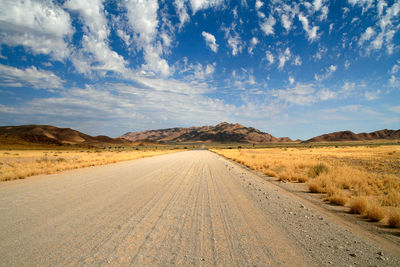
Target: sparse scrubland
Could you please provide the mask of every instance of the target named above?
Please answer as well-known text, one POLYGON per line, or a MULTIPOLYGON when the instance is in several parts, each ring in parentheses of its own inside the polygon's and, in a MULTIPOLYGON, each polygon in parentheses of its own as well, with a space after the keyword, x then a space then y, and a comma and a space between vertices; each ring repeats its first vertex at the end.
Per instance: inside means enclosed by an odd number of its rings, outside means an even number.
POLYGON ((180 151, 178 150, 166 149, 156 150, 148 149, 146 150, 130 150, 126 151, 116 150, 112 151, 102 150, 88 150, 84 151, 70 150, 63 150, 59 151, 55 150, 0 150, 0 181, 23 179, 30 176, 42 174, 49 174, 72 169, 101 165, 123 161, 136 159, 170 153, 180 151))
POLYGON ((282 180, 293 182, 307 182, 310 192, 321 193, 325 194, 325 200, 335 204, 349 206, 352 213, 360 214, 368 218, 372 221, 382 221, 393 227, 400 228, 400 146, 394 145, 390 146, 363 146, 329 147, 276 148, 262 149, 213 149, 217 153, 267 175, 282 180))

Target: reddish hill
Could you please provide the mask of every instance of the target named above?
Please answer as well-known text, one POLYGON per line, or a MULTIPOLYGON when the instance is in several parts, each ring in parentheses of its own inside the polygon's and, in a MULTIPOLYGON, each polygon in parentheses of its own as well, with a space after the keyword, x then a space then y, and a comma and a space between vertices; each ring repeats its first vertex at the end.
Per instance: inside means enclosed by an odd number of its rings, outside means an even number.
POLYGON ((184 128, 173 128, 154 130, 139 132, 129 132, 119 137, 132 141, 149 140, 155 142, 223 142, 227 143, 232 142, 257 143, 291 142, 292 140, 286 137, 281 138, 277 138, 267 133, 262 132, 252 127, 245 127, 240 124, 232 124, 225 122, 223 122, 215 126, 208 126, 184 128))
POLYGON ((382 130, 376 131, 369 133, 362 133, 356 134, 350 131, 345 131, 335 132, 318 136, 305 141, 306 142, 319 142, 342 141, 357 141, 378 140, 387 139, 389 140, 400 139, 400 130, 391 130, 386 129, 382 130))
POLYGON ((98 136, 94 137, 69 128, 61 128, 45 125, 24 125, 22 126, 8 126, 0 127, 0 136, 2 141, 10 144, 23 142, 37 144, 54 144, 58 145, 67 144, 91 144, 100 143, 121 144, 128 143, 126 139, 112 138, 105 136, 98 136))

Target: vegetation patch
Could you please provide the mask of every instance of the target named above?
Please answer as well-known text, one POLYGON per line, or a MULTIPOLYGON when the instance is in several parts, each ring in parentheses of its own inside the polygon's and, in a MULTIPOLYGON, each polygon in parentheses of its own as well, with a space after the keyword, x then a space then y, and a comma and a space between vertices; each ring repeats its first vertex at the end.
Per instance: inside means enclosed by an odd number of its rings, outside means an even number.
POLYGON ((304 182, 308 184, 310 192, 325 194, 325 200, 337 205, 349 206, 351 212, 365 216, 372 221, 387 221, 389 225, 400 228, 400 214, 398 210, 400 206, 400 145, 364 145, 360 144, 352 146, 345 143, 339 146, 328 146, 324 147, 316 144, 311 147, 276 147, 253 149, 211 149, 217 153, 276 179, 294 182, 304 182))
POLYGON ((30 176, 42 174, 49 174, 67 170, 106 164, 152 156, 153 156, 180 151, 180 150, 165 149, 159 150, 153 150, 149 149, 145 150, 131 150, 123 151, 117 150, 113 151, 107 150, 100 150, 95 150, 82 151, 72 150, 67 150, 62 152, 58 151, 36 150, 21 150, 16 153, 12 153, 5 151, 0 151, 0 181, 5 181, 19 179, 23 179, 30 176), (62 158, 59 154, 63 154, 62 158))

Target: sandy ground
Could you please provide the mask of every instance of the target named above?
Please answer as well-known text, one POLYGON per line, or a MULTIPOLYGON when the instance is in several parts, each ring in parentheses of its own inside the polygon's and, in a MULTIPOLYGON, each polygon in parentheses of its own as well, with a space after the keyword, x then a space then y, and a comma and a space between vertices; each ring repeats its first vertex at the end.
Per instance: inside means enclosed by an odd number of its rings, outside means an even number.
POLYGON ((60 174, 33 177, 25 180, 0 183, 0 266, 63 265, 157 265, 290 266, 400 266, 400 257, 397 253, 398 249, 384 250, 370 240, 364 239, 349 229, 338 224, 324 213, 286 191, 233 163, 208 151, 188 151, 108 165, 65 172, 60 174))

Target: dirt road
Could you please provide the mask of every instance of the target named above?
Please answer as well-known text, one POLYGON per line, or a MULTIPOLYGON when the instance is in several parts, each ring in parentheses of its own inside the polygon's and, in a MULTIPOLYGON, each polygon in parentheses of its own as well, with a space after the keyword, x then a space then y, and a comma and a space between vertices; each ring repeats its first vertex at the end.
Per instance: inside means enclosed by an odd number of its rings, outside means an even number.
POLYGON ((156 265, 291 266, 355 266, 400 266, 399 255, 391 255, 333 222, 318 211, 294 198, 288 193, 238 166, 208 151, 188 151, 109 165, 66 172, 60 174, 34 177, 24 180, 0 183, 0 266, 19 265, 156 265))

